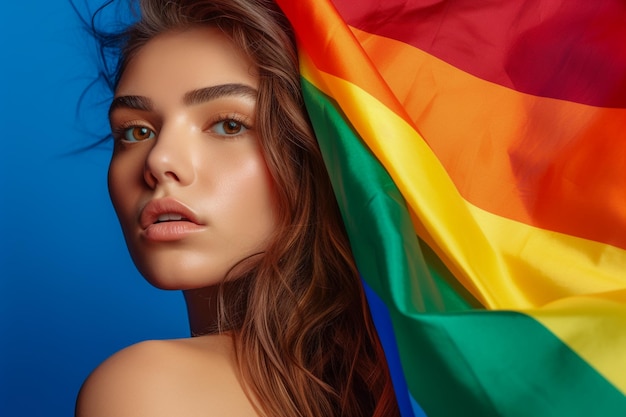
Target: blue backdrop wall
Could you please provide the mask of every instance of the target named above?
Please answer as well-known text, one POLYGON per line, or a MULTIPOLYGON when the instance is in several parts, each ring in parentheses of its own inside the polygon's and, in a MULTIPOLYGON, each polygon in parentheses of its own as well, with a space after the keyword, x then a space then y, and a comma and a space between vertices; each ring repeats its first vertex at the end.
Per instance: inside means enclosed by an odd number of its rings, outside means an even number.
POLYGON ((93 141, 100 135, 107 133, 106 104, 98 105, 98 101, 107 99, 102 89, 92 90, 77 114, 77 100, 97 71, 94 43, 83 30, 68 0, 5 1, 0 12, 0 24, 2 52, 0 99, 1 144, 0 163, 0 416, 72 416, 76 395, 84 378, 105 358, 121 348, 141 340, 183 337, 188 334, 183 298, 179 292, 165 292, 150 287, 136 272, 128 255, 107 193, 106 174, 110 148, 93 150, 73 155, 67 153, 93 141))

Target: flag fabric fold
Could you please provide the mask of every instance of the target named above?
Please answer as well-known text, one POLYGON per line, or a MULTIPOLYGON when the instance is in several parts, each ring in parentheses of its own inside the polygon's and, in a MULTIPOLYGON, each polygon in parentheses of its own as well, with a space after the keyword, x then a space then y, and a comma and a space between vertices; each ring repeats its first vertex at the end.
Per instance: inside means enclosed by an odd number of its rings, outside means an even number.
POLYGON ((389 0, 277 0, 296 31, 301 63, 302 85, 308 111, 325 158, 388 361, 403 416, 626 416, 626 23, 626 5, 617 0, 555 2, 540 0, 526 2, 389 0))

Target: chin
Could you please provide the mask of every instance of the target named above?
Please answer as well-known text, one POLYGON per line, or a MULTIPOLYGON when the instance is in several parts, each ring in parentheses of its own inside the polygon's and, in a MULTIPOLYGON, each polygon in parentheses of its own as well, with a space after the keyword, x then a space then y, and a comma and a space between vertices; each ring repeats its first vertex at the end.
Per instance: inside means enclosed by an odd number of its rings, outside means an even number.
POLYGON ((223 277, 212 279, 208 279, 204 275, 202 279, 195 277, 190 277, 183 275, 172 275, 161 273, 155 273, 143 272, 139 271, 147 282, 158 289, 167 290, 184 290, 199 289, 217 285, 223 281, 223 277))
POLYGON ((157 288, 165 290, 184 290, 204 288, 220 284, 224 280, 229 268, 204 265, 195 265, 183 262, 160 262, 154 259, 140 260, 134 260, 135 265, 140 273, 148 283, 157 288))
POLYGON ((200 281, 188 279, 182 279, 179 277, 169 277, 157 276, 142 274, 145 280, 152 286, 161 290, 167 290, 171 291, 178 290, 190 290, 204 288, 219 284, 223 280, 217 280, 209 282, 205 280, 200 281))
POLYGON ((149 284, 157 288, 165 290, 188 290, 213 286, 221 283, 232 267, 231 262, 223 262, 220 257, 200 250, 196 251, 187 250, 183 248, 175 249, 142 250, 143 248, 133 248, 130 253, 136 268, 149 284))

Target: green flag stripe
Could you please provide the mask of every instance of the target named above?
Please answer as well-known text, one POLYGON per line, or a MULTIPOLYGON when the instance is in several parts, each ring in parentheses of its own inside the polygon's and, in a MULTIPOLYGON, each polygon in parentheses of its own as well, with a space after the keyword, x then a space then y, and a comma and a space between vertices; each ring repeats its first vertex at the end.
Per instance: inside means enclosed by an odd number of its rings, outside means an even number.
POLYGON ((307 108, 314 125, 344 217, 357 263, 364 278, 388 308, 392 320, 406 380, 410 391, 429 417, 448 416, 621 416, 626 415, 626 398, 564 343, 531 317, 516 312, 471 310, 480 304, 465 291, 461 292, 450 273, 431 250, 415 236, 404 200, 390 177, 368 150, 332 100, 304 79, 303 86, 307 108))
POLYGON ((397 297, 394 302, 412 309, 419 307, 415 312, 467 310, 480 305, 467 291, 463 290, 443 264, 427 245, 416 237, 403 197, 385 170, 371 154, 350 125, 346 123, 342 113, 330 99, 309 82, 302 79, 307 107, 327 166, 352 244, 354 254, 361 271, 370 271, 367 281, 374 291, 387 301, 397 297), (386 276, 417 277, 420 282, 399 282, 400 288, 391 288, 386 276), (380 255, 373 258, 372 253, 380 255), (340 137, 341 141, 333 139, 340 137))
POLYGON ((429 417, 447 416, 451 415, 524 417, 531 416, 626 416, 626 397, 536 320, 521 313, 501 311, 495 312, 483 311, 442 314, 423 314, 416 318, 410 318, 390 308, 401 359, 404 365, 405 375, 409 389, 429 417))

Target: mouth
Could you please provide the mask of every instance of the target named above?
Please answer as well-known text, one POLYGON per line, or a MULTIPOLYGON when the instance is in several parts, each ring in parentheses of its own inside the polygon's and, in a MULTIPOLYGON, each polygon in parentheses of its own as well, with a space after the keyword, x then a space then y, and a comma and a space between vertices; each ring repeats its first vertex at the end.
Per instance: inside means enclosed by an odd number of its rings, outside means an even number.
POLYGON ((167 214, 163 214, 159 215, 155 222, 152 224, 157 224, 166 222, 170 222, 185 221, 189 222, 190 220, 180 214, 174 213, 165 213, 167 214))
POLYGON ((142 230, 141 234, 144 239, 153 243, 181 241, 192 235, 205 229, 204 225, 194 211, 189 207, 177 200, 171 197, 167 197, 149 201, 140 212, 139 221, 142 230))
POLYGON ((158 199, 149 201, 143 208, 140 213, 139 222, 142 228, 145 229, 152 225, 164 223, 179 222, 186 222, 202 226, 202 224, 195 213, 191 208, 171 197, 158 199))

